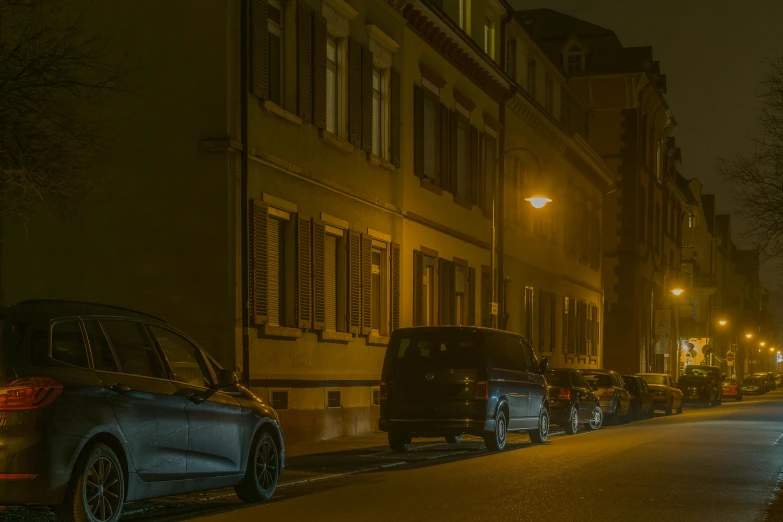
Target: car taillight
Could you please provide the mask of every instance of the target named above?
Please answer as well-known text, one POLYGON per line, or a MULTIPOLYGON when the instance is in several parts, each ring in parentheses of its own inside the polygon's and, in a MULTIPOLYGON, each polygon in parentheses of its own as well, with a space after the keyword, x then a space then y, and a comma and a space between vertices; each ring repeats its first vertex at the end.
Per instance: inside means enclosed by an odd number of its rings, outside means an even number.
POLYGON ((54 379, 46 377, 26 377, 13 380, 6 385, 0 388, 0 411, 17 411, 30 410, 44 407, 50 404, 61 394, 63 387, 61 383, 54 379))
POLYGON ((475 398, 478 399, 488 400, 489 397, 488 392, 488 385, 487 381, 477 381, 475 384, 475 398))
POLYGON ((380 399, 383 400, 387 400, 388 398, 388 384, 385 382, 381 382, 380 385, 380 399))
POLYGON ((561 388, 559 391, 558 395, 558 399, 570 399, 571 397, 571 390, 567 388, 561 388))
POLYGON ((613 388, 609 388, 601 395, 604 397, 613 397, 615 394, 615 389, 613 388))

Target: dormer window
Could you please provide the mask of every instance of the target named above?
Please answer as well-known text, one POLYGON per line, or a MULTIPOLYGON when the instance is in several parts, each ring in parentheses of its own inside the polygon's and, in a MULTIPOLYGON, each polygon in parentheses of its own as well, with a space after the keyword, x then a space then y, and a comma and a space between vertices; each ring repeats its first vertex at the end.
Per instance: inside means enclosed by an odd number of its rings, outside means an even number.
POLYGON ((567 74, 579 74, 584 72, 584 61, 585 52, 578 46, 573 44, 565 54, 565 66, 567 74))

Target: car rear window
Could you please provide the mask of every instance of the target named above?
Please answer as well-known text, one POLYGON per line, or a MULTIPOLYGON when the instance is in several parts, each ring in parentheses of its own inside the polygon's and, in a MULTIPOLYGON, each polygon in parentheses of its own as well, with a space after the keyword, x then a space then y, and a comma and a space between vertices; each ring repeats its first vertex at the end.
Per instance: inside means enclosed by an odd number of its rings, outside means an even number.
POLYGON ((546 383, 551 386, 558 386, 567 387, 571 385, 569 377, 568 372, 546 372, 545 377, 546 383))
POLYGON ((712 377, 713 371, 712 369, 701 368, 687 367, 684 374, 688 375, 708 377, 712 377))
POLYGON ((613 386, 611 376, 608 374, 597 374, 587 373, 583 372, 584 377, 586 381, 592 385, 596 385, 600 387, 607 386, 613 386))
POLYGON ((386 352, 386 363, 402 367, 458 368, 472 368, 482 364, 482 353, 483 335, 477 331, 454 329, 424 329, 395 333, 392 338, 386 352))
POLYGON ((642 377, 648 384, 659 385, 666 385, 666 376, 658 375, 643 375, 642 377))

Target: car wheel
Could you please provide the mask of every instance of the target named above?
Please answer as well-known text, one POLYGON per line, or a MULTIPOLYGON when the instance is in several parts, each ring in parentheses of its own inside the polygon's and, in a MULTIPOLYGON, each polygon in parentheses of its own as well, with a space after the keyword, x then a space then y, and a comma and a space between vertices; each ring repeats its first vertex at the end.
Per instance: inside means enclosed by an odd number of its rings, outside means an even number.
POLYGON ((673 400, 670 400, 664 411, 666 416, 672 415, 673 407, 673 400))
POLYGON ((585 429, 589 431, 594 431, 600 429, 603 423, 603 413, 599 405, 594 407, 592 419, 588 422, 584 424, 585 429))
POLYGON ((683 410, 683 401, 681 400, 678 407, 677 406, 676 413, 678 414, 682 414, 683 410))
POLYGON ((388 433, 388 439, 389 445, 394 452, 406 452, 409 450, 411 442, 411 437, 409 434, 397 431, 392 431, 388 433))
POLYGON ((740 394, 739 393, 736 397, 736 401, 742 401, 742 395, 740 394))
POLYGON ((447 443, 452 444, 457 444, 461 442, 462 440, 462 435, 450 435, 445 437, 447 443))
POLYGON ((506 447, 507 423, 506 415, 503 409, 501 407, 497 413, 495 420, 495 430, 491 433, 485 433, 484 436, 485 445, 488 450, 493 452, 502 451, 506 447))
POLYGON ((565 428, 567 434, 572 435, 577 433, 579 424, 578 407, 577 405, 572 406, 570 411, 569 420, 565 428))
POLYGON ((655 414, 655 408, 654 403, 653 403, 647 413, 647 418, 650 419, 654 418, 655 414))
POLYGON ((250 448, 245 476, 235 488, 236 495, 245 503, 254 503, 268 501, 272 496, 276 488, 280 471, 279 466, 279 451, 276 443, 270 433, 266 431, 259 431, 256 435, 250 448))
POLYGON ((121 514, 125 497, 125 473, 114 451, 107 445, 99 443, 87 448, 77 462, 65 500, 58 512, 58 519, 64 522, 114 522, 118 520, 121 514))
POLYGON ((534 430, 529 433, 531 440, 535 443, 543 443, 547 441, 549 430, 549 414, 546 409, 542 409, 539 417, 539 421, 538 428, 534 430))

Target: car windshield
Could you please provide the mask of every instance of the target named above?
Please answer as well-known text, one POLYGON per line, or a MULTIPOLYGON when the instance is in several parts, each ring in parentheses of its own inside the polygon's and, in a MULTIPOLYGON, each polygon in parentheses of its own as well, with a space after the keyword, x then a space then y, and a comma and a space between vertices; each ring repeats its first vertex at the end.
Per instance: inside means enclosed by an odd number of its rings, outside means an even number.
POLYGON ((393 335, 386 353, 386 362, 404 367, 453 368, 472 368, 479 365, 483 336, 480 332, 472 330, 437 328, 438 329, 413 329, 393 335))
POLYGON ((583 373, 585 380, 587 380, 589 384, 598 386, 599 387, 607 387, 612 386, 611 376, 609 374, 595 373, 597 374, 587 373, 583 373))
POLYGON ((754 385, 759 383, 759 381, 758 379, 753 377, 750 377, 745 379, 744 384, 754 384, 754 385))
POLYGON ((556 386, 567 387, 571 385, 569 377, 567 372, 547 372, 545 376, 545 380, 549 386, 556 386))
POLYGON ((642 375, 643 379, 649 384, 656 385, 666 385, 666 376, 660 375, 642 375))

